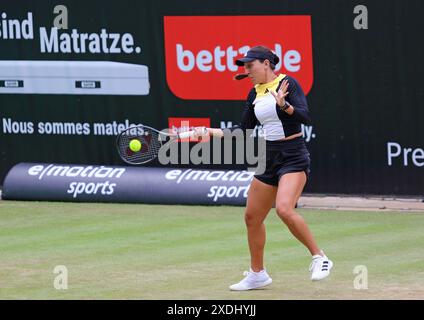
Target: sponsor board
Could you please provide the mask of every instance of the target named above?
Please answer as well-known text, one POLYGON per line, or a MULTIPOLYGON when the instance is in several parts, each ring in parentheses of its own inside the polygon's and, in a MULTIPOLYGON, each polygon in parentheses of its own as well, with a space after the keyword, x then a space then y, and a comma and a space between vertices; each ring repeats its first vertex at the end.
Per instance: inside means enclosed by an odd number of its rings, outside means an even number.
POLYGON ((418 148, 410 147, 402 147, 400 143, 394 142, 387 142, 387 166, 402 166, 406 167, 410 166, 414 167, 424 167, 424 149, 417 147, 418 148))
POLYGON ((250 47, 261 44, 267 46, 279 56, 280 62, 276 66, 276 71, 293 76, 299 81, 306 95, 311 90, 313 79, 311 17, 306 15, 274 16, 164 16, 164 32, 166 67, 166 78, 171 91, 177 96, 183 99, 214 100, 244 100, 252 84, 248 81, 239 82, 233 81, 233 77, 240 69, 235 65, 234 60, 246 54, 250 47), (266 25, 268 31, 264 32, 264 28, 253 28, 257 26, 266 25))
POLYGON ((148 95, 150 88, 148 73, 148 67, 143 65, 105 61, 12 61, 0 61, 0 93, 29 94, 81 94, 104 95, 148 95))
POLYGON ((175 204, 239 205, 245 205, 248 191, 254 172, 229 170, 207 170, 187 169, 109 166, 97 165, 57 164, 47 163, 21 163, 11 168, 4 181, 2 198, 6 200, 41 200, 87 202, 105 202, 175 204))

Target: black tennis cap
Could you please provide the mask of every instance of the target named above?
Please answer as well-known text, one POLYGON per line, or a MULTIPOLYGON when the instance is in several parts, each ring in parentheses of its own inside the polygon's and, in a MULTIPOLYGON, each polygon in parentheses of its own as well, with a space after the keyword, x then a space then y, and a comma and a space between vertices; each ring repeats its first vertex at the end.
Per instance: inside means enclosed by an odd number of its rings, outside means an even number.
POLYGON ((279 57, 272 52, 269 48, 262 46, 254 46, 256 47, 252 47, 246 54, 245 57, 235 60, 236 65, 241 66, 245 65, 244 64, 244 63, 253 61, 257 59, 261 59, 263 60, 268 59, 272 64, 276 65, 279 61, 279 57))

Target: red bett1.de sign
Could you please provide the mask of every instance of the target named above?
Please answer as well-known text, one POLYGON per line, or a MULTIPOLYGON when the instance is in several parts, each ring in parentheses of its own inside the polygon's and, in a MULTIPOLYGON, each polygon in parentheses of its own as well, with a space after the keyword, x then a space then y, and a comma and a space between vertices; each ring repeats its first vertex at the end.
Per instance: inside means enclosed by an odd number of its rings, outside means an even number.
POLYGON ((265 45, 275 52, 280 58, 280 62, 276 67, 276 72, 291 75, 299 81, 306 95, 310 91, 313 81, 311 22, 310 16, 278 16, 164 16, 164 30, 166 69, 166 76, 169 87, 174 94, 183 99, 210 100, 245 100, 252 85, 249 79, 238 81, 233 80, 233 76, 238 73, 244 72, 244 68, 235 66, 234 60, 245 55, 249 48, 258 45, 265 45))

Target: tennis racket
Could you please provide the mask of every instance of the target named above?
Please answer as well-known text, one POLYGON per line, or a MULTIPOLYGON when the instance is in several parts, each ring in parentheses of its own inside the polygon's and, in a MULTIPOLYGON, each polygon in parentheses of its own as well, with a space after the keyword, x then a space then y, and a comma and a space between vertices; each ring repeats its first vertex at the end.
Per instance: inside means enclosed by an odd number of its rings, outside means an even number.
MULTIPOLYGON (((148 126, 142 125, 130 127, 120 133, 117 137, 116 144, 119 155, 124 162, 135 165, 144 164, 153 160, 158 156, 160 149, 164 143, 174 142, 180 139, 194 138, 195 131, 189 131, 176 134, 157 130, 148 126)), ((207 135, 209 133, 206 127, 201 134, 207 135)))

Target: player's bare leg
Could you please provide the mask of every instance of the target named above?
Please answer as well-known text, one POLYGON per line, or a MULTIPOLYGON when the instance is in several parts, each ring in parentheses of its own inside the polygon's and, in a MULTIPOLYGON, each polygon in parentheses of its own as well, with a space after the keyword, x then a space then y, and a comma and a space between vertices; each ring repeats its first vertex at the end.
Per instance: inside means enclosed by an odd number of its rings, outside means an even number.
POLYGON ((248 242, 251 256, 251 266, 250 271, 244 273, 245 278, 235 284, 230 286, 230 289, 238 291, 262 288, 272 283, 272 280, 267 273, 264 267, 263 259, 266 237, 264 221, 269 211, 273 206, 277 190, 277 187, 266 184, 254 178, 250 186, 245 214, 245 221, 247 229, 248 242))
POLYGON ((271 185, 266 184, 254 178, 250 186, 245 213, 245 221, 247 229, 248 241, 251 257, 251 269, 256 272, 262 270, 264 267, 263 259, 265 242, 266 242, 266 234, 264 222, 267 215, 274 204, 277 188, 271 185))
POLYGON ((297 213, 294 209, 306 183, 306 176, 305 172, 287 173, 280 178, 276 200, 276 210, 278 215, 287 226, 293 235, 308 248, 312 256, 312 262, 310 268, 312 273, 311 280, 320 280, 328 276, 333 264, 318 247, 316 242, 303 217, 297 213))
POLYGON ((294 173, 289 173, 284 175, 280 178, 276 200, 276 210, 278 215, 287 226, 293 235, 306 246, 312 255, 320 254, 320 251, 307 225, 302 216, 299 215, 294 209, 306 183, 306 174, 303 172, 296 172, 294 173))

